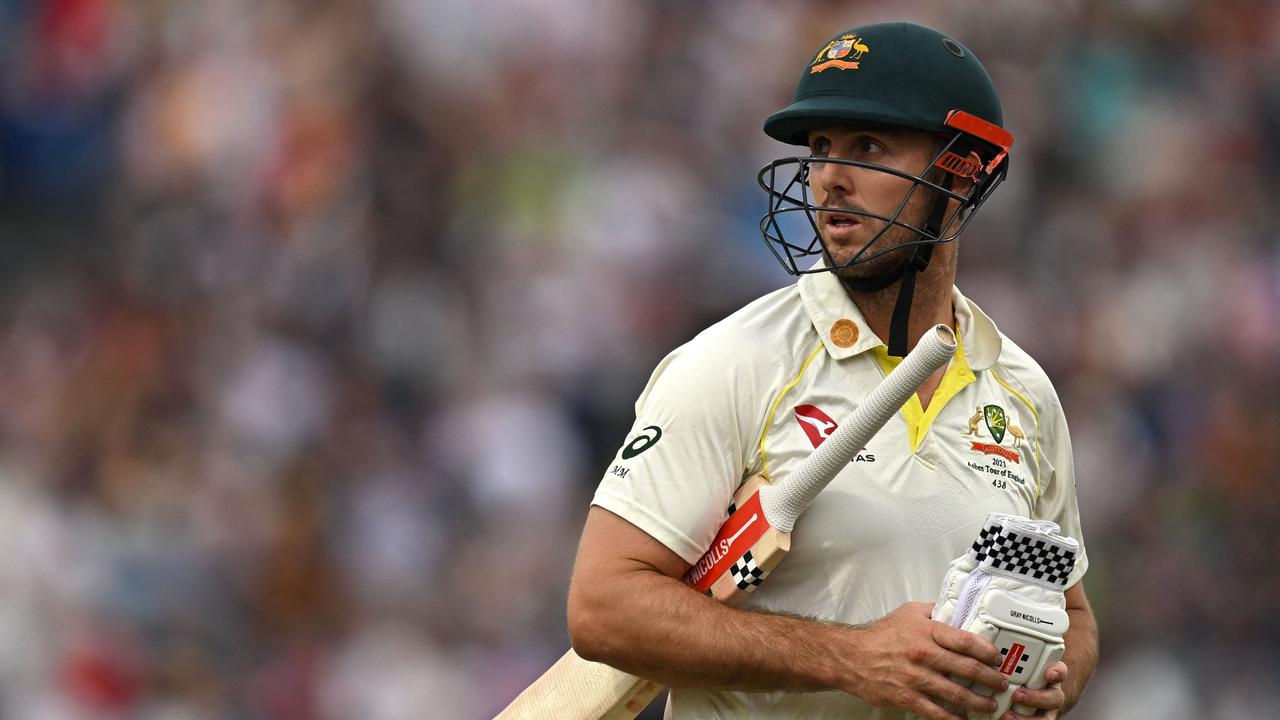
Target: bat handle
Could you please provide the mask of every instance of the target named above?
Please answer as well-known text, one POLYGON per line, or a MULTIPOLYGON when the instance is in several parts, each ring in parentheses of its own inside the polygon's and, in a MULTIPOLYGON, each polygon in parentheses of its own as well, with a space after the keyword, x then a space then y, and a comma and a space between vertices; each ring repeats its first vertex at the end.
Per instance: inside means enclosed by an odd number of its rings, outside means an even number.
POLYGON ((785 482, 763 488, 760 493, 762 510, 771 525, 782 532, 791 532, 796 519, 812 501, 900 409, 930 376, 949 362, 958 346, 954 331, 945 324, 938 324, 925 333, 900 364, 879 383, 854 411, 841 420, 838 427, 797 469, 785 482))

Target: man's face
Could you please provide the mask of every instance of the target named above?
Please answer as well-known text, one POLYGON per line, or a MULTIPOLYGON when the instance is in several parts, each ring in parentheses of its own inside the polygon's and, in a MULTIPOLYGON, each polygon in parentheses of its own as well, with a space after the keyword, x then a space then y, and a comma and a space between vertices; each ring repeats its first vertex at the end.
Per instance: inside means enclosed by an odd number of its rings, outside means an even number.
MULTIPOLYGON (((914 175, 923 175, 940 148, 939 140, 928 133, 868 126, 842 125, 817 129, 809 132, 809 150, 813 157, 860 161, 888 167, 914 175)), ((813 163, 810 168, 809 182, 813 205, 864 211, 892 218, 898 206, 913 184, 910 180, 872 169, 833 163, 813 163)), ((845 263, 884 228, 887 222, 860 215, 820 211, 815 214, 819 233, 835 265, 845 263)), ((906 260, 906 250, 884 255, 837 272, 843 277, 858 278, 876 277, 906 260)), ((922 228, 936 194, 927 188, 917 188, 898 220, 922 228)), ((893 226, 876 240, 862 257, 920 238, 903 227, 893 226)))

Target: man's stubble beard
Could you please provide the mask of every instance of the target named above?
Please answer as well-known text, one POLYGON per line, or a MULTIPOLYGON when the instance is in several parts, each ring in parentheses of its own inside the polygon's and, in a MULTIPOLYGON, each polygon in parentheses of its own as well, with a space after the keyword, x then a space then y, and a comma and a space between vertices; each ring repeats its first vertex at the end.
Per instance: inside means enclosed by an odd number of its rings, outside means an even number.
MULTIPOLYGON (((908 243, 921 239, 921 235, 901 225, 891 224, 886 230, 876 229, 879 235, 863 253, 864 257, 883 252, 881 255, 834 271, 837 276, 843 279, 862 280, 872 279, 885 275, 895 269, 909 258, 913 248, 923 247, 919 244, 902 247, 908 243), (883 251, 888 248, 899 248, 887 252, 883 251)), ((924 223, 926 210, 913 204, 902 214, 906 216, 919 214, 920 218, 902 217, 901 221, 921 228, 924 223)), ((870 218, 864 218, 864 221, 881 222, 870 218)), ((828 263, 839 257, 828 257, 828 263)), ((831 247, 824 237, 824 246, 831 247)))

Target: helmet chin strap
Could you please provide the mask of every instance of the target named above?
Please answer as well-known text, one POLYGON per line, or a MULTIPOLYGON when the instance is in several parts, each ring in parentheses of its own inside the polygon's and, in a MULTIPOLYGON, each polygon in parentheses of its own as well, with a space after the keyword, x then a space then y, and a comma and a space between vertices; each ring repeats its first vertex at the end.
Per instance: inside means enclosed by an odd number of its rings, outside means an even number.
MULTIPOLYGON (((916 246, 904 262, 880 276, 866 279, 840 278, 847 288, 859 292, 874 292, 884 289, 901 280, 901 284, 890 321, 890 335, 887 353, 892 356, 905 357, 908 351, 909 314, 914 294, 916 275, 926 269, 931 259, 936 242, 916 246)), ((948 199, 946 195, 939 194, 936 198, 928 219, 923 229, 922 237, 941 238, 941 222, 945 215, 948 199)), ((946 173, 940 185, 947 190, 951 190, 952 174, 946 173)))

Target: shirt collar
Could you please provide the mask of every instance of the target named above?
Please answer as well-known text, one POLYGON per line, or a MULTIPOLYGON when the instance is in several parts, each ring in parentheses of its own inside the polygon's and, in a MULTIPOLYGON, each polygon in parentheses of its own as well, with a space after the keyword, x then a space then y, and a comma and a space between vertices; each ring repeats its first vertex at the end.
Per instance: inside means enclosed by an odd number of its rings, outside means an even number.
POLYGON ((1002 349, 1002 340, 1000 332, 992 320, 974 303, 961 294, 958 288, 953 285, 952 296, 957 328, 965 349, 966 359, 971 369, 978 371, 990 368, 996 361, 1002 349))
MULTIPOLYGON (((830 356, 836 360, 847 358, 884 344, 882 340, 873 332, 835 274, 830 272, 803 274, 797 284, 803 306, 830 356)), ((953 285, 952 294, 957 329, 961 336, 968 364, 975 371, 985 370, 995 363, 1001 349, 1001 337, 993 321, 979 308, 965 297, 953 285)))
POLYGON ((831 272, 815 272, 801 276, 798 285, 801 301, 816 331, 830 355, 835 359, 844 359, 883 344, 871 329, 835 274, 831 272))

